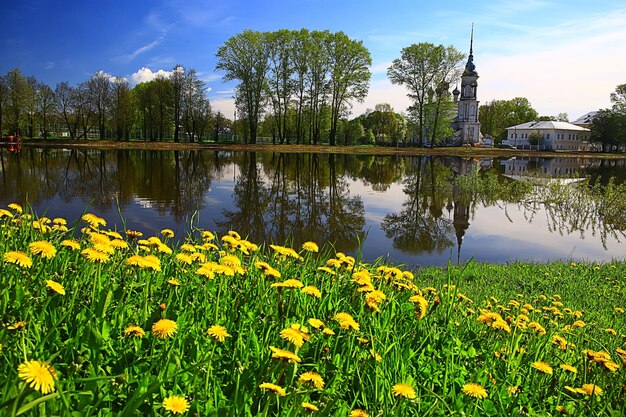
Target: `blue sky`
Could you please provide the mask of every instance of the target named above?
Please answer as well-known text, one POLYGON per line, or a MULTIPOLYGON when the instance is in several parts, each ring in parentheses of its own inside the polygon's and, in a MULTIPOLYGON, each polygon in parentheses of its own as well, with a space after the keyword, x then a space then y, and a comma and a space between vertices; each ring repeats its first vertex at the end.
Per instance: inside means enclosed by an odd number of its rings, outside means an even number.
POLYGON ((518 96, 527 97, 540 114, 549 116, 565 111, 573 119, 589 111, 610 106, 609 95, 617 84, 626 83, 626 6, 623 1, 544 1, 540 0, 470 1, 344 1, 334 0, 238 1, 128 0, 124 2, 96 0, 80 1, 14 1, 0 0, 4 24, 1 47, 0 73, 4 74, 15 66, 52 86, 63 80, 75 85, 101 70, 112 75, 126 77, 133 82, 150 79, 159 71, 169 71, 177 64, 196 69, 206 83, 213 106, 229 116, 233 113, 232 84, 224 84, 215 69, 215 52, 224 41, 245 29, 271 31, 283 28, 342 31, 352 38, 362 41, 372 54, 372 78, 369 95, 364 103, 354 103, 353 116, 386 101, 398 111, 404 111, 409 104, 404 88, 390 85, 385 70, 404 47, 421 42, 452 45, 467 54, 471 24, 475 25, 474 57, 479 75, 478 97, 483 103, 495 99, 508 99, 518 96))

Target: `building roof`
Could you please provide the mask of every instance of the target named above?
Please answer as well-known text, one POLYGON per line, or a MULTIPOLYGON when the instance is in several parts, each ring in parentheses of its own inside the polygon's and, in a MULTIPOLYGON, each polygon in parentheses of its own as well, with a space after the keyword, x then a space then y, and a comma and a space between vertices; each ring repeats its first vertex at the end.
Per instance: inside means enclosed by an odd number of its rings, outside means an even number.
POLYGON ((593 118, 595 117, 598 112, 596 111, 591 111, 580 117, 572 122, 571 123, 576 125, 591 124, 593 123, 593 118))
POLYGON ((531 121, 533 122, 528 122, 509 127, 507 127, 507 130, 512 129, 535 129, 558 130, 583 131, 589 131, 589 129, 584 128, 571 123, 566 122, 552 121, 531 121))

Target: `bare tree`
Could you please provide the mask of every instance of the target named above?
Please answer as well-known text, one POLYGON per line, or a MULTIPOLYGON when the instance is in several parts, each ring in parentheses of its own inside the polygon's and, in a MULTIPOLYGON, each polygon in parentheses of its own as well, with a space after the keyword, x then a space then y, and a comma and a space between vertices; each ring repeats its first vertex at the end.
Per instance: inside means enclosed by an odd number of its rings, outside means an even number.
POLYGON ((97 123, 99 131, 99 139, 105 139, 105 127, 110 99, 111 93, 111 77, 102 71, 99 71, 86 82, 86 91, 92 107, 94 108, 97 118, 97 123))

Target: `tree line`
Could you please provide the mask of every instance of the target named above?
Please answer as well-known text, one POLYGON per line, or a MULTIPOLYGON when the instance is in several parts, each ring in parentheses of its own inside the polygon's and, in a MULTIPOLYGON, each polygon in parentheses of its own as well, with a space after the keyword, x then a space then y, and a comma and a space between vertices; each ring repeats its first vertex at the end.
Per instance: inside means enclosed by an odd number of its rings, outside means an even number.
POLYGON ((154 80, 141 83, 131 88, 128 79, 121 77, 115 77, 100 71, 74 87, 67 82, 60 82, 53 88, 31 76, 24 76, 17 67, 0 77, 0 124, 2 131, 32 138, 37 137, 45 138, 63 136, 73 140, 89 138, 128 140, 138 138, 155 141, 168 139, 193 141, 210 138, 216 139, 230 127, 221 113, 212 111, 205 86, 194 69, 185 70, 181 65, 175 65, 169 76, 159 73, 154 80))
POLYGON ((599 110, 593 117, 593 123, 591 128, 590 141, 601 144, 603 150, 608 151, 626 148, 626 84, 621 84, 616 87, 614 92, 610 94, 611 108, 599 110))

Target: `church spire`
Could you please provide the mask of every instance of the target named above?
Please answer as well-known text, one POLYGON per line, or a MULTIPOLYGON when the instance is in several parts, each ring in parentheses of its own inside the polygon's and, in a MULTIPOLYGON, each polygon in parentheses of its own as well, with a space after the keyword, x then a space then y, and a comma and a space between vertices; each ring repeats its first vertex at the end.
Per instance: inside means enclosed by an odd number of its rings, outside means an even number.
POLYGON ((471 33, 470 50, 469 54, 473 59, 473 24, 472 22, 471 33))
POLYGON ((472 24, 471 35, 470 46, 470 50, 467 62, 465 66, 464 75, 474 76, 478 76, 473 61, 473 22, 472 24))

